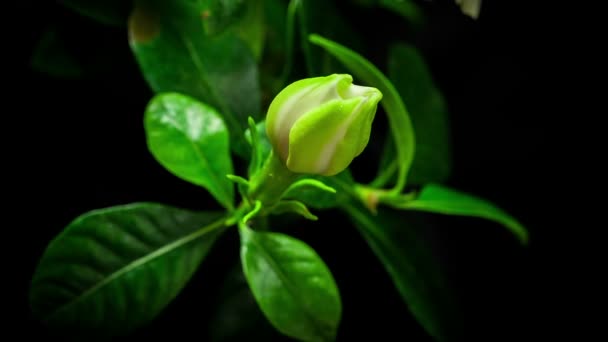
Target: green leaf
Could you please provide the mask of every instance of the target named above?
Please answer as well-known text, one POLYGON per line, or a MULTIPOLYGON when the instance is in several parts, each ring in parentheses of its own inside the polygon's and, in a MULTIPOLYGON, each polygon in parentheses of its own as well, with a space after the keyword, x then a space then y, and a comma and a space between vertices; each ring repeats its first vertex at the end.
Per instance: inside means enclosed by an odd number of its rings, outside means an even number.
POLYGON ((229 151, 229 138, 227 130, 221 116, 211 107, 199 102, 188 96, 176 93, 162 93, 152 98, 146 109, 144 121, 148 148, 157 161, 173 174, 182 179, 205 188, 226 208, 232 209, 234 200, 234 187, 226 175, 234 173, 229 151))
POLYGON ((304 341, 330 341, 334 340, 341 317, 341 301, 338 288, 328 268, 315 251, 304 242, 280 233, 257 232, 242 224, 239 229, 241 238, 241 257, 243 269, 252 292, 262 311, 274 327, 285 335, 304 341))
POLYGON ((197 212, 154 203, 134 203, 125 205, 91 211, 75 219, 49 245, 43 255, 33 277, 30 290, 31 307, 35 315, 50 327, 73 336, 80 333, 89 336, 114 336, 128 333, 144 325, 158 315, 181 290, 202 261, 223 229, 223 212, 197 212))
POLYGON ((193 97, 216 108, 224 118, 231 136, 231 148, 245 159, 249 159, 249 147, 244 140, 243 133, 247 127, 247 118, 250 116, 257 120, 261 117, 260 92, 256 62, 250 50, 243 41, 230 32, 212 38, 205 34, 199 7, 187 0, 171 1, 151 0, 144 5, 138 5, 129 19, 129 43, 146 80, 154 92, 179 92, 193 97))
POLYGON ((409 0, 379 0, 379 5, 399 15, 409 21, 414 27, 419 28, 425 23, 425 19, 424 14, 421 8, 417 5, 415 1, 409 0))
POLYGON ((252 148, 252 153, 256 153, 256 156, 252 156, 248 169, 248 173, 250 177, 255 174, 258 170, 262 168, 264 162, 268 157, 272 149, 272 146, 270 142, 266 133, 265 120, 260 121, 262 122, 255 124, 256 138, 252 137, 252 132, 251 123, 249 128, 245 132, 245 138, 249 144, 256 146, 252 148))
POLYGON ((312 34, 323 36, 334 41, 340 41, 356 50, 362 50, 364 46, 360 37, 345 14, 339 10, 334 1, 318 0, 299 0, 300 4, 298 10, 299 27, 301 39, 301 46, 304 55, 309 77, 319 76, 323 76, 334 73, 342 73, 346 71, 343 65, 331 57, 332 51, 329 51, 324 47, 315 46, 310 44, 308 38, 312 34))
MULTIPOLYGON (((416 135, 416 152, 408 178, 408 183, 418 185, 433 182, 444 182, 449 175, 451 167, 451 155, 447 105, 441 93, 434 83, 430 72, 422 56, 414 47, 407 44, 397 44, 392 46, 389 51, 388 73, 390 78, 407 106, 416 135)), ((383 161, 379 168, 381 174, 391 169, 396 170, 389 164, 394 163, 395 149, 392 136, 388 136, 387 147, 384 153, 383 161)))
POLYGON ((126 26, 129 14, 133 6, 133 2, 130 0, 61 0, 61 3, 65 6, 84 16, 88 17, 108 26, 120 27, 124 27, 126 26))
POLYGON ((426 230, 423 222, 419 222, 413 217, 408 217, 405 213, 382 207, 378 208, 378 214, 374 215, 358 204, 348 204, 341 207, 347 214, 356 227, 385 268, 403 299, 407 304, 411 312, 428 333, 439 341, 458 340, 461 314, 458 309, 441 268, 441 264, 434 253, 432 246, 425 235, 426 230))
POLYGON ((277 215, 285 213, 294 213, 300 215, 305 218, 314 221, 318 220, 318 217, 311 213, 304 203, 296 200, 281 200, 270 209, 271 213, 277 215))
POLYGON ((393 85, 385 75, 370 62, 355 52, 341 45, 317 35, 310 35, 310 41, 322 47, 346 65, 353 75, 369 85, 378 88, 383 94, 383 98, 380 103, 387 113, 390 127, 396 146, 398 165, 398 173, 396 185, 393 190, 397 193, 404 189, 406 182, 406 178, 414 157, 415 149, 415 139, 413 127, 407 110, 399 94, 393 85))
POLYGON ((262 57, 264 45, 265 32, 264 17, 265 13, 264 8, 264 0, 248 0, 245 5, 245 12, 243 17, 237 24, 235 28, 235 34, 239 37, 248 45, 256 60, 259 61, 262 57))
POLYGON ((245 10, 245 0, 200 0, 200 10, 203 21, 202 22, 204 28, 207 34, 212 35, 216 35, 225 31, 236 22, 243 17, 245 10))
POLYGON ((201 336, 202 341, 218 342, 239 341, 278 341, 281 337, 280 333, 270 324, 260 309, 251 292, 239 261, 234 266, 230 266, 230 270, 219 286, 219 290, 215 296, 217 305, 207 325, 209 333, 207 339, 201 336))
POLYGON ((352 196, 357 196, 351 192, 355 183, 349 170, 348 169, 332 177, 324 177, 320 176, 308 177, 302 180, 317 180, 334 189, 335 193, 322 188, 308 186, 304 187, 290 187, 283 196, 287 199, 296 199, 304 203, 309 207, 321 210, 335 208, 341 204, 346 203, 350 200, 352 196))
POLYGON ((513 217, 492 203, 484 199, 468 194, 457 191, 438 184, 428 184, 422 188, 421 192, 415 200, 404 202, 399 208, 451 215, 468 216, 481 218, 494 221, 503 225, 507 228, 525 245, 528 241, 528 233, 524 226, 513 217))

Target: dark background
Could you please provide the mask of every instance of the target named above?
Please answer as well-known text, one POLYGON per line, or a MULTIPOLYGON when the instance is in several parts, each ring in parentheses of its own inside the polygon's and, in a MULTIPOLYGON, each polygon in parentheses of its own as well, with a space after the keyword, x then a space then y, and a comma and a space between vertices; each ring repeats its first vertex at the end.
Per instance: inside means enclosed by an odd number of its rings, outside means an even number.
MULTIPOLYGON (((530 247, 522 248, 502 226, 485 221, 451 217, 433 217, 442 254, 461 300, 466 303, 467 331, 470 339, 503 340, 539 337, 548 325, 544 320, 561 314, 562 302, 547 281, 557 262, 544 253, 557 232, 550 221, 558 178, 552 171, 557 153, 550 138, 555 112, 546 107, 550 92, 546 77, 555 49, 554 17, 549 9, 524 8, 512 1, 484 1, 479 21, 467 19, 451 2, 425 3, 431 19, 429 28, 410 39, 421 48, 449 106, 453 144, 454 171, 447 185, 490 199, 519 219, 531 231, 530 247)), ((17 94, 11 102, 20 104, 17 118, 20 137, 10 139, 17 190, 12 199, 19 222, 15 227, 20 238, 17 291, 18 320, 26 325, 26 333, 39 337, 48 335, 28 314, 27 294, 30 277, 47 244, 72 218, 92 209, 139 201, 155 201, 194 209, 219 208, 203 190, 175 178, 156 163, 146 149, 142 120, 145 106, 152 95, 131 55, 124 30, 99 25, 49 1, 45 4, 23 5, 19 10, 27 14, 17 58, 16 81, 12 84, 17 94), (61 79, 30 70, 29 58, 44 29, 59 22, 62 27, 81 27, 69 35, 74 42, 94 40, 105 49, 89 51, 89 44, 83 44, 78 54, 86 62, 107 60, 106 66, 79 79, 61 79)), ((355 337, 391 340, 431 341, 413 319, 378 261, 356 231, 345 224, 346 218, 332 212, 320 212, 321 223, 294 229, 294 234, 312 245, 332 269, 341 291, 345 311, 338 338, 345 341, 355 337)), ((134 335, 139 338, 169 334, 179 340, 198 333, 204 341, 210 332, 209 325, 218 309, 220 290, 228 268, 238 266, 238 237, 232 232, 222 238, 187 287, 154 323, 134 335)), ((399 18, 384 10, 359 11, 341 6, 354 20, 367 45, 380 46, 384 40, 408 36, 399 18)), ((257 335, 271 329, 252 313, 257 335)), ((369 58, 382 64, 385 52, 381 49, 369 58)))

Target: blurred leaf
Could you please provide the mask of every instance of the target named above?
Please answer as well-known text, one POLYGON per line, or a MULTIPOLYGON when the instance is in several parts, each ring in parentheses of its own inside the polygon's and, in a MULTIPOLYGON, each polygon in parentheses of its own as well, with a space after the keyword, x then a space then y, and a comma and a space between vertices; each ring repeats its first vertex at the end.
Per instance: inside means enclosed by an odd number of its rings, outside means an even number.
POLYGON ((363 46, 360 36, 344 13, 341 13, 335 5, 333 1, 319 0, 300 0, 301 4, 298 11, 299 26, 301 39, 301 47, 304 53, 308 72, 308 77, 319 76, 323 76, 334 73, 341 73, 346 71, 343 65, 334 59, 326 50, 321 47, 310 44, 308 38, 311 34, 315 34, 325 37, 330 40, 339 41, 355 50, 361 51, 363 46))
POLYGON ((230 157, 229 138, 226 127, 220 115, 211 107, 199 102, 188 96, 176 93, 163 93, 155 96, 148 105, 145 112, 145 128, 148 147, 155 159, 175 176, 205 188, 226 208, 232 209, 234 200, 234 186, 225 175, 233 173, 232 161, 230 157))
POLYGON ((492 203, 484 199, 454 190, 441 185, 433 184, 428 184, 422 188, 421 192, 415 200, 404 202, 400 208, 414 210, 451 215, 455 215, 476 217, 495 221, 503 225, 511 231, 522 243, 526 244, 528 240, 528 234, 526 229, 513 217, 492 203))
POLYGON ((242 19, 238 23, 235 28, 236 33, 250 48, 256 60, 260 62, 263 52, 265 35, 264 8, 264 0, 247 0, 245 7, 245 13, 242 19))
POLYGON ((353 75, 369 86, 377 87, 383 94, 383 98, 380 102, 387 114, 392 135, 396 142, 397 151, 396 156, 398 163, 398 172, 397 180, 394 190, 399 193, 404 187, 406 183, 406 178, 410 169, 415 153, 415 136, 409 114, 397 90, 387 77, 369 61, 357 53, 341 45, 317 35, 310 35, 311 42, 324 48, 347 67, 353 75))
POLYGON ((214 35, 224 32, 226 30, 237 21, 244 17, 246 0, 200 0, 200 12, 203 20, 202 22, 207 34, 214 35))
POLYGON ((384 207, 378 208, 378 214, 374 215, 358 204, 349 204, 341 206, 385 268, 403 299, 414 316, 430 335, 440 341, 459 340, 460 334, 458 330, 461 322, 461 314, 458 309, 441 268, 441 264, 434 253, 432 246, 425 236, 426 226, 402 213, 384 207))
POLYGON ((60 3, 82 15, 88 17, 108 26, 120 27, 124 27, 126 26, 129 14, 133 7, 133 0, 60 0, 60 3))
POLYGON ((417 5, 415 1, 409 0, 378 0, 379 5, 399 15, 409 21, 413 26, 418 28, 424 23, 425 19, 424 14, 421 8, 417 5))
MULTIPOLYGON (((408 183, 419 185, 431 182, 443 182, 448 178, 451 168, 449 126, 447 108, 444 98, 433 82, 431 74, 421 54, 412 46, 405 44, 397 44, 392 46, 389 52, 388 72, 390 78, 407 106, 416 135, 416 152, 408 178, 408 183)), ((392 137, 388 136, 382 160, 379 167, 379 174, 392 170, 396 173, 396 168, 389 165, 394 162, 395 148, 392 137)))
POLYGON ((250 287, 262 311, 275 328, 285 335, 304 341, 334 341, 341 316, 342 307, 338 289, 330 271, 315 251, 305 243, 292 237, 279 233, 257 232, 245 226, 239 228, 241 239, 241 256, 243 269, 250 287))
POLYGON ((248 47, 233 34, 229 33, 209 38, 204 32, 199 7, 187 0, 182 0, 166 2, 161 0, 148 0, 152 2, 136 7, 129 21, 129 42, 146 80, 155 92, 179 92, 193 97, 216 108, 223 116, 230 132, 232 149, 244 158, 249 159, 249 147, 244 140, 243 133, 247 127, 247 119, 250 115, 257 120, 261 115, 257 65, 248 47))
POLYGON ((474 19, 477 19, 479 15, 481 8, 481 0, 455 0, 456 2, 460 7, 462 12, 470 17, 474 19))
POLYGON ((125 205, 91 211, 75 219, 47 247, 34 274, 30 291, 30 299, 33 313, 51 328, 62 332, 72 337, 81 335, 87 339, 120 335, 133 331, 156 317, 180 291, 200 264, 222 230, 222 212, 196 212, 154 203, 134 203, 125 205))
POLYGON ((55 77, 75 79, 80 78, 84 72, 83 67, 74 55, 65 46, 66 42, 61 37, 57 29, 51 28, 43 33, 36 47, 33 52, 31 60, 31 66, 37 71, 45 73, 55 77))

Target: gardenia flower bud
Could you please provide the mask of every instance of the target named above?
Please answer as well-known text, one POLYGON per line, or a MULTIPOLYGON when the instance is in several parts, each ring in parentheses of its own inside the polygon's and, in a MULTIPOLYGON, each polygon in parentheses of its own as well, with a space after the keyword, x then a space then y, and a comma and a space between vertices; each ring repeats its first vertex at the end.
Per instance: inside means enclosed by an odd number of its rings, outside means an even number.
POLYGON ((295 173, 304 173, 331 176, 342 172, 367 146, 371 132, 371 126, 382 94, 377 88, 352 85, 353 77, 347 74, 334 74, 328 76, 303 79, 290 84, 277 95, 270 105, 266 120, 267 134, 275 152, 289 170, 295 173))

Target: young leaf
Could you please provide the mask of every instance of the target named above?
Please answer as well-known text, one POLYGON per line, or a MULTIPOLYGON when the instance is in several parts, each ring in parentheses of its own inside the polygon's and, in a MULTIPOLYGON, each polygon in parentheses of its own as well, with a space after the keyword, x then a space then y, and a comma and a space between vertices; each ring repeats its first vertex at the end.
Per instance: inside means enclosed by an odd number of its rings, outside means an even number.
POLYGON ((148 148, 157 161, 173 174, 180 178, 205 188, 225 207, 229 209, 233 207, 234 197, 234 187, 226 175, 234 173, 229 151, 229 138, 227 130, 221 117, 213 108, 185 95, 174 93, 162 93, 154 97, 147 106, 145 114, 145 128, 148 148))
POLYGON ((421 211, 451 215, 455 215, 476 217, 495 221, 503 225, 507 228, 525 245, 528 241, 528 235, 527 231, 523 225, 510 215, 489 201, 436 184, 429 184, 423 187, 418 197, 414 200, 404 202, 399 208, 421 211))
POLYGON ((224 227, 223 212, 196 212, 154 203, 134 203, 125 205, 91 211, 75 219, 49 245, 42 257, 33 277, 30 292, 31 307, 35 315, 53 329, 74 335, 111 337, 128 333, 153 319, 180 291, 197 268, 224 227))
POLYGON ((383 98, 381 104, 387 113, 392 134, 396 143, 396 147, 398 164, 398 172, 397 181, 393 190, 398 193, 403 189, 406 183, 406 178, 414 157, 415 149, 415 139, 414 132, 407 109, 395 87, 382 72, 375 67, 372 63, 353 51, 341 45, 317 35, 310 35, 310 41, 322 47, 347 66, 353 75, 369 85, 378 88, 383 94, 383 98))
POLYGON ((88 17, 108 26, 121 27, 126 27, 128 16, 133 6, 133 1, 129 0, 61 0, 60 2, 65 6, 75 11, 84 16, 88 17))
POLYGON ((231 148, 244 158, 248 159, 249 148, 243 138, 243 133, 247 127, 247 119, 250 115, 257 121, 261 115, 260 94, 256 61, 248 47, 232 33, 223 34, 216 37, 210 37, 205 34, 199 8, 194 2, 183 0, 172 1, 150 0, 135 8, 129 20, 129 43, 146 80, 154 92, 178 92, 191 96, 216 108, 224 118, 231 136, 231 148))
POLYGON ((254 175, 258 170, 262 168, 264 162, 268 157, 272 149, 270 142, 266 133, 265 120, 262 120, 255 125, 256 137, 252 135, 253 130, 250 122, 250 127, 245 132, 245 138, 248 143, 256 146, 252 148, 252 153, 256 153, 256 156, 252 156, 248 170, 249 177, 250 176, 254 175))
MULTIPOLYGON (((408 177, 408 183, 419 185, 431 182, 442 182, 446 180, 450 172, 451 167, 449 126, 447 108, 444 98, 433 82, 432 76, 421 54, 412 46, 403 43, 391 46, 389 53, 388 72, 391 80, 408 108, 416 136, 416 153, 408 177)), ((392 167, 394 174, 397 169, 389 164, 394 163, 395 147, 393 138, 389 135, 382 162, 379 167, 379 174, 389 171, 392 167)))
POLYGON ((287 199, 296 199, 302 202, 311 208, 320 209, 329 209, 334 208, 341 204, 349 201, 352 196, 357 196, 351 193, 352 189, 355 183, 348 168, 346 170, 332 177, 310 177, 303 180, 316 180, 335 190, 335 193, 331 190, 308 186, 289 187, 283 197, 287 199))
POLYGON ((289 213, 293 213, 298 214, 302 216, 307 219, 314 221, 318 220, 318 217, 311 213, 307 207, 302 202, 294 200, 283 200, 274 205, 271 209, 271 213, 276 214, 289 213))
POLYGON ((340 207, 348 214, 351 220, 385 268, 403 299, 407 304, 411 312, 428 333, 439 341, 457 340, 461 337, 459 329, 461 316, 451 294, 445 277, 441 270, 441 265, 432 251, 432 247, 424 234, 426 227, 397 211, 383 207, 379 207, 377 215, 373 215, 359 204, 347 204, 340 207))
POLYGON ((304 341, 330 341, 334 340, 341 317, 341 301, 338 288, 328 268, 315 251, 304 242, 280 233, 257 232, 242 224, 239 228, 241 239, 241 257, 243 269, 252 292, 262 311, 274 327, 287 336, 304 341))

